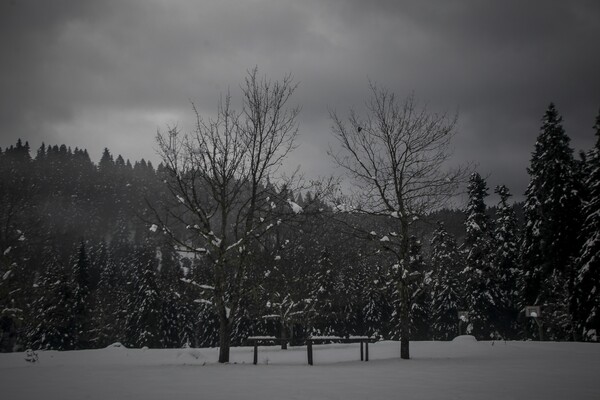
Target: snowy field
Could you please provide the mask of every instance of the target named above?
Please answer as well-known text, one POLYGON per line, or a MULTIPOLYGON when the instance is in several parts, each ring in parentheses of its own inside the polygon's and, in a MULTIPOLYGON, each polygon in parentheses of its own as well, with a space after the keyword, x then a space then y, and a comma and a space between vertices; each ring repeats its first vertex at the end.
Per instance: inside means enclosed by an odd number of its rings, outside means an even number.
POLYGON ((280 350, 276 347, 259 347, 259 366, 252 365, 253 351, 251 347, 232 348, 232 364, 217 365, 217 349, 170 349, 166 350, 130 349, 115 347, 97 350, 61 352, 52 351, 38 352, 39 361, 35 363, 26 362, 24 353, 0 354, 0 391, 3 399, 77 400, 88 399, 178 400, 183 399, 503 399, 600 399, 600 345, 580 343, 522 342, 476 342, 467 337, 461 337, 452 342, 411 342, 412 360, 399 360, 399 342, 380 342, 369 346, 371 362, 359 362, 359 344, 314 345, 314 366, 306 365, 306 347, 293 347, 288 350, 280 350))

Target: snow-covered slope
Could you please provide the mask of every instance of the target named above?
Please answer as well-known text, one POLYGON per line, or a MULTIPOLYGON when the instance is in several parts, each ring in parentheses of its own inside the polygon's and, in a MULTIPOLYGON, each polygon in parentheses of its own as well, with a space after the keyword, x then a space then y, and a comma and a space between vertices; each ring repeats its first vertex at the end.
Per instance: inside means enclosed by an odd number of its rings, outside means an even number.
POLYGON ((314 347, 314 366, 306 366, 306 349, 301 346, 282 351, 276 347, 260 347, 258 366, 252 365, 252 347, 232 348, 232 365, 217 365, 217 349, 176 349, 162 350, 113 347, 107 349, 63 352, 38 352, 39 361, 35 363, 26 362, 24 353, 0 354, 0 386, 3 399, 178 399, 468 399, 600 399, 600 384, 598 379, 600 368, 600 345, 579 343, 521 342, 478 342, 466 338, 451 342, 411 342, 412 360, 398 359, 399 347, 398 342, 381 342, 369 345, 371 362, 359 362, 359 344, 318 345, 314 347))

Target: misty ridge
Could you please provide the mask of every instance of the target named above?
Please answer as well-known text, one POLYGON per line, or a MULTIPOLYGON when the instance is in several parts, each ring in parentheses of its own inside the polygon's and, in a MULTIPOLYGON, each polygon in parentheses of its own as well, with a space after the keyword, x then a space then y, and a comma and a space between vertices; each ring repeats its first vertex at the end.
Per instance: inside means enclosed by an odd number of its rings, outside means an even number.
POLYGON ((401 341, 401 358, 410 358, 409 340, 449 340, 463 333, 482 339, 598 341, 600 322, 599 270, 600 228, 600 114, 593 128, 598 139, 594 148, 575 156, 558 111, 552 103, 545 111, 528 169, 530 180, 523 203, 512 203, 510 189, 502 185, 491 189, 471 165, 448 168, 457 116, 432 113, 412 96, 403 99, 374 83, 363 108, 346 112, 330 111, 331 134, 339 144, 325 155, 344 172, 344 186, 338 179, 304 180, 300 171, 285 175, 282 167, 297 144, 299 107, 290 105, 297 86, 290 74, 277 81, 263 76, 251 69, 241 85, 240 108, 234 110, 229 93, 221 98, 216 116, 204 116, 193 106, 197 126, 189 133, 172 126, 156 136, 160 164, 142 160, 131 162, 105 149, 97 165, 85 150, 62 144, 31 149, 25 140, 0 150, 0 348, 4 352, 32 349, 61 350, 103 348, 117 341, 131 348, 219 347, 219 362, 229 362, 229 347, 243 345, 252 336, 276 337, 298 345, 310 337, 340 337, 363 336, 401 341), (447 207, 459 192, 466 192, 467 204, 459 209, 447 207), (525 306, 540 306, 540 319, 527 318, 525 306), (492 191, 500 200, 492 207, 485 204, 492 191))

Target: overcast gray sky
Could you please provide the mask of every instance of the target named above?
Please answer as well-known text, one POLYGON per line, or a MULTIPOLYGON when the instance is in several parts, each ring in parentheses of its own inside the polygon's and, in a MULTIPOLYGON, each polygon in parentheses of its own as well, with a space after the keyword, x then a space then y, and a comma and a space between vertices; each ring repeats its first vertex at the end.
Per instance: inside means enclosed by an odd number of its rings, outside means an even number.
POLYGON ((316 0, 162 1, 0 0, 0 147, 10 146, 19 138, 29 141, 34 151, 42 142, 87 148, 96 163, 104 147, 133 161, 142 158, 157 161, 154 138, 157 130, 176 123, 185 130, 191 130, 191 99, 204 114, 214 113, 220 94, 230 88, 234 97, 248 69, 258 66, 260 72, 276 80, 291 72, 300 85, 292 101, 301 106, 299 148, 288 162, 294 166, 301 164, 309 177, 334 172, 325 150, 332 141, 327 106, 343 114, 351 107, 360 109, 367 97, 369 78, 404 97, 412 91, 433 110, 460 111, 455 155, 457 162, 464 160, 478 163, 481 175, 489 175, 489 188, 504 182, 520 198, 528 182, 526 170, 544 112, 550 101, 555 102, 575 150, 589 149, 594 141, 592 126, 600 105, 600 1, 472 1, 316 0))

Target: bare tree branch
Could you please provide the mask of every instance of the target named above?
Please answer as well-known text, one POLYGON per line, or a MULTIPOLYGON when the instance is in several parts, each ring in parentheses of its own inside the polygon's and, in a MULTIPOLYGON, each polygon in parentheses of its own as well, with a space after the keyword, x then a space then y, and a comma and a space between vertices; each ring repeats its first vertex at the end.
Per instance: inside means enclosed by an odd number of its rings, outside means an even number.
POLYGON ((333 134, 342 149, 336 152, 330 149, 329 153, 335 163, 343 169, 356 186, 355 196, 344 212, 361 213, 393 219, 398 228, 390 235, 371 232, 367 235, 361 227, 354 225, 353 229, 362 237, 369 240, 379 239, 379 248, 394 255, 400 268, 407 271, 398 275, 396 284, 403 300, 400 312, 402 323, 401 358, 409 358, 408 344, 409 334, 409 307, 406 303, 410 297, 408 291, 408 282, 402 277, 411 276, 408 266, 410 226, 414 220, 419 219, 444 206, 456 192, 459 184, 466 178, 466 167, 451 168, 448 164, 452 154, 450 144, 455 132, 457 116, 430 113, 425 106, 419 106, 412 94, 400 103, 392 93, 370 82, 371 97, 365 104, 364 116, 352 109, 346 121, 339 117, 335 111, 330 111, 333 134))
POLYGON ((266 190, 286 157, 295 147, 294 143, 298 129, 296 120, 300 108, 287 106, 297 86, 289 74, 280 81, 273 81, 259 77, 257 68, 249 71, 242 87, 243 108, 240 112, 232 110, 230 93, 220 100, 216 118, 205 120, 193 103, 192 105, 196 118, 195 132, 182 135, 176 127, 157 135, 159 152, 168 175, 166 182, 173 204, 163 213, 154 213, 166 229, 165 215, 185 226, 184 235, 178 230, 167 230, 174 243, 190 251, 208 255, 212 264, 214 293, 212 303, 220 322, 220 362, 228 362, 230 334, 239 309, 246 273, 247 263, 252 247, 269 222, 270 209, 266 190))

